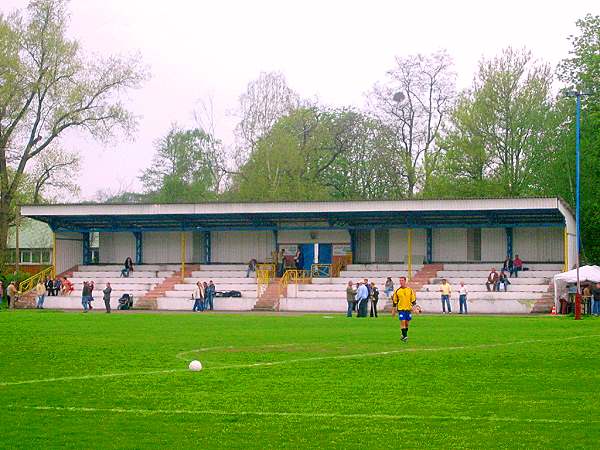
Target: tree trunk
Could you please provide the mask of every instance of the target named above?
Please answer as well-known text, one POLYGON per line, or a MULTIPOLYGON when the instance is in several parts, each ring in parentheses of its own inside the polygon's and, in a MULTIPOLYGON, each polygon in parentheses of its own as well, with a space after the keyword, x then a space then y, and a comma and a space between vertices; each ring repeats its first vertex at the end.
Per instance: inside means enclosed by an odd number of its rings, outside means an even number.
POLYGON ((10 202, 0 201, 0 273, 3 272, 6 260, 7 254, 7 246, 8 234, 10 215, 10 209, 9 211, 10 202))

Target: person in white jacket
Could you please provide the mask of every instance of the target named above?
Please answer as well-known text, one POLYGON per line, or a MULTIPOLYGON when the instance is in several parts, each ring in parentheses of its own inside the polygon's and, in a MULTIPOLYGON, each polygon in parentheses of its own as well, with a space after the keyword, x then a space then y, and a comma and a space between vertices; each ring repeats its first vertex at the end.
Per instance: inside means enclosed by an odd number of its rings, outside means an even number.
POLYGON ((199 280, 196 284, 196 286, 193 291, 192 295, 193 301, 194 299, 193 311, 202 311, 203 309, 204 295, 204 289, 202 284, 199 280))

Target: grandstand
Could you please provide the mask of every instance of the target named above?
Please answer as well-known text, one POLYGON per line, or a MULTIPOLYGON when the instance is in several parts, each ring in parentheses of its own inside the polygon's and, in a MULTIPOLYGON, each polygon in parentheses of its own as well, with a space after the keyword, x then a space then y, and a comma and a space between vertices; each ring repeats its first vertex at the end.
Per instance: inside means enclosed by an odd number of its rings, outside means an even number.
MULTIPOLYGON (((75 285, 75 291, 67 297, 47 298, 46 307, 79 308, 79 295, 84 280, 95 280, 97 299, 102 298, 99 291, 108 280, 113 286, 113 303, 123 293, 133 294, 136 307, 171 310, 192 310, 191 293, 196 282, 213 280, 219 291, 239 290, 241 298, 215 298, 215 310, 346 311, 345 288, 348 280, 357 281, 366 278, 377 283, 381 291, 380 306, 385 306, 383 287, 386 278, 391 277, 397 286, 399 275, 408 277, 426 311, 440 311, 438 285, 440 278, 446 278, 456 287, 462 279, 469 290, 470 312, 520 313, 545 310, 550 295, 550 279, 556 273, 569 268, 575 256, 573 215, 561 199, 554 198, 507 199, 315 202, 171 204, 161 205, 117 205, 107 204, 22 206, 22 215, 47 223, 53 231, 52 266, 55 273, 67 275, 75 285), (281 279, 270 273, 265 277, 246 277, 247 262, 253 258, 262 263, 271 263, 275 251, 285 250, 287 266, 298 247, 304 256, 303 272, 312 276, 298 280, 281 279), (487 292, 484 283, 491 266, 499 269, 505 255, 520 254, 529 270, 512 279, 508 292, 487 292), (122 263, 129 255, 135 260, 135 270, 129 278, 119 278, 122 263), (99 264, 91 264, 90 247, 92 236, 98 244, 99 264)), ((453 294, 453 309, 457 302, 453 294)))

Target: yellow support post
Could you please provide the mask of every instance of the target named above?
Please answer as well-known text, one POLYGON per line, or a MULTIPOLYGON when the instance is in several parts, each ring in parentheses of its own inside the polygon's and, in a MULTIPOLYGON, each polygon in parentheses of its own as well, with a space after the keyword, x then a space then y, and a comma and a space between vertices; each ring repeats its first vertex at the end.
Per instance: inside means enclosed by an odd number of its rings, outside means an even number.
POLYGON ((412 278, 412 229, 409 228, 408 231, 407 245, 408 249, 408 280, 409 282, 412 278))
POLYGON ((186 245, 185 232, 182 231, 180 237, 181 235, 181 278, 182 284, 185 280, 185 269, 186 249, 186 245))
POLYGON ((563 239, 564 255, 564 270, 562 271, 566 272, 569 270, 568 257, 569 252, 568 251, 568 236, 567 229, 565 226, 564 231, 563 239))
POLYGON ((54 278, 56 275, 56 234, 53 230, 52 235, 52 257, 51 261, 52 265, 52 277, 54 278))

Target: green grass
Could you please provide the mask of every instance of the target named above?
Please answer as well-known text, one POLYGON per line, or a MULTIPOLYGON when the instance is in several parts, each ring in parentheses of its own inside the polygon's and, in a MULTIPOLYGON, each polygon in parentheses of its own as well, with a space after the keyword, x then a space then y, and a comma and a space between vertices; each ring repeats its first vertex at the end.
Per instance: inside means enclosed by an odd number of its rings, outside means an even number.
POLYGON ((398 322, 388 316, 373 320, 320 315, 287 316, 216 314, 91 314, 30 311, 4 311, 0 315, 0 448, 318 448, 491 448, 598 448, 600 437, 600 320, 591 318, 577 322, 568 318, 536 317, 419 316, 412 322, 409 344, 400 343, 398 322), (185 370, 190 359, 200 359, 206 368, 197 374, 185 370), (120 373, 124 376, 95 377, 120 373))

